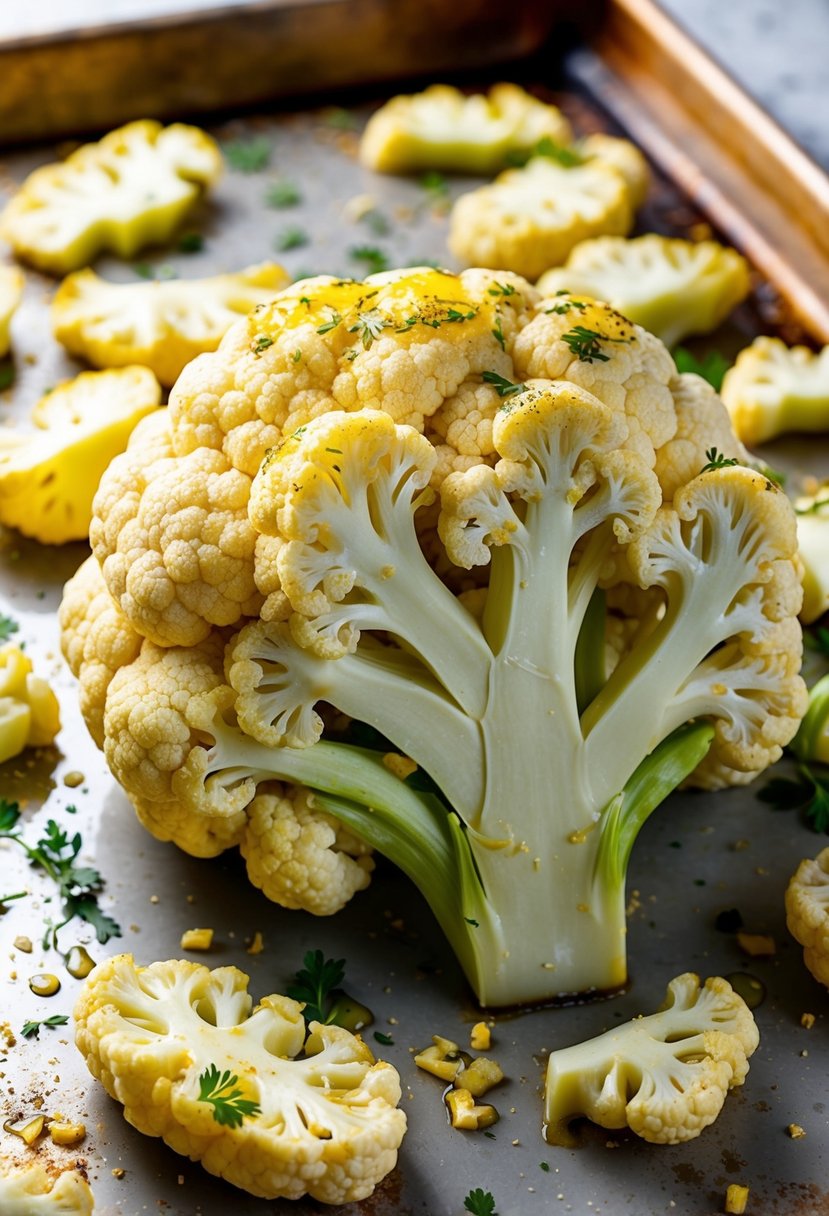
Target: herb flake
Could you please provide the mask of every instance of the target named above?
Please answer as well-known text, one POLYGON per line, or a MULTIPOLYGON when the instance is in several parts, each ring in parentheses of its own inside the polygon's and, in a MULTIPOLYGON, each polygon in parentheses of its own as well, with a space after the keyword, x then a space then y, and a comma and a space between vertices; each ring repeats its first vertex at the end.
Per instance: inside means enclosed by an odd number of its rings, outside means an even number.
POLYGON ((741 462, 736 458, 727 458, 724 454, 720 453, 716 447, 711 447, 705 451, 707 463, 700 469, 700 474, 702 474, 723 468, 735 466, 741 462))
POLYGON ((269 163, 271 152, 270 140, 265 136, 256 136, 248 139, 236 139, 225 144, 223 149, 226 160, 233 170, 248 174, 258 172, 264 169, 269 163))
POLYGON ((352 247, 349 251, 349 256, 352 261, 363 263, 368 274, 381 273, 389 268, 389 260, 387 255, 380 249, 374 246, 364 245, 352 247))
POLYGON ((682 374, 687 373, 697 374, 705 380, 719 393, 725 374, 730 366, 729 362, 719 351, 713 350, 698 358, 688 349, 680 346, 674 350, 673 355, 677 371, 682 374))
POLYGON ((282 252, 286 252, 309 245, 310 238, 305 230, 297 226, 292 226, 283 230, 278 234, 274 240, 274 246, 277 251, 282 252))
POLYGON ((572 329, 561 336, 561 340, 568 346, 570 350, 580 361, 591 363, 595 361, 606 362, 611 358, 601 350, 599 342, 625 343, 630 339, 624 338, 613 338, 593 329, 578 324, 572 329))
POLYGON ((11 636, 19 631, 19 626, 16 620, 5 614, 0 614, 0 641, 4 642, 9 640, 11 636))
POLYGON ((269 184, 265 192, 264 201, 267 206, 276 209, 284 209, 297 205, 302 202, 302 195, 297 186, 289 180, 282 179, 269 184))

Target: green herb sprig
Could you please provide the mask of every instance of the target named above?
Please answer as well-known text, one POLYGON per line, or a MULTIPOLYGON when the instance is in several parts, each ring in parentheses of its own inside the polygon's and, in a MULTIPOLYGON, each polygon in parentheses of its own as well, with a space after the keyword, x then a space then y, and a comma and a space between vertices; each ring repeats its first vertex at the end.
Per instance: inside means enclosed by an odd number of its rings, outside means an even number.
POLYGON ((736 458, 727 458, 723 453, 722 455, 715 446, 705 450, 705 453, 707 462, 700 471, 701 474, 727 467, 737 466, 740 461, 736 458))
POLYGON ((247 139, 239 139, 228 142, 223 147, 225 158, 233 170, 248 174, 258 172, 266 168, 270 160, 271 150, 271 144, 266 136, 257 136, 247 139))
POLYGON ((303 959, 303 968, 296 972, 294 983, 287 987, 287 995, 305 1005, 304 1016, 307 1021, 317 1021, 324 1024, 333 1023, 336 1012, 335 1003, 339 988, 345 976, 345 960, 326 959, 322 951, 318 949, 306 953, 303 959))
POLYGON ((721 388, 725 374, 730 366, 729 362, 719 351, 713 350, 698 358, 690 351, 683 347, 677 347, 673 353, 675 364, 679 373, 693 373, 703 377, 718 393, 721 388))
POLYGON ((363 348, 369 350, 374 340, 380 337, 388 322, 376 308, 358 314, 357 323, 349 327, 348 333, 359 333, 363 348))
POLYGON ((299 204, 302 200, 301 192, 295 184, 285 179, 270 183, 265 192, 264 201, 267 206, 276 209, 285 209, 299 204))
POLYGON ((608 362, 610 357, 601 350, 600 342, 625 343, 630 339, 610 337, 590 328, 578 324, 571 330, 561 336, 561 340, 568 346, 570 350, 580 361, 591 363, 595 361, 608 362))
POLYGON ((22 1036, 27 1039, 39 1037, 39 1032, 41 1027, 52 1029, 67 1024, 69 1020, 69 1015, 53 1015, 45 1019, 38 1021, 29 1021, 25 1022, 21 1030, 22 1036))
POLYGON ((237 1088, 239 1077, 227 1070, 220 1073, 216 1064, 212 1064, 199 1075, 199 1100, 211 1104, 213 1118, 218 1124, 232 1128, 241 1126, 245 1117, 251 1117, 261 1114, 261 1108, 257 1102, 244 1097, 244 1090, 237 1088))
POLYGON ((523 392, 526 390, 526 384, 522 382, 514 383, 494 372, 485 370, 482 374, 482 380, 494 386, 500 398, 505 399, 523 392))
POLYGON ((491 1193, 480 1188, 476 1188, 468 1193, 464 1200, 464 1210, 474 1216, 498 1216, 495 1207, 495 1199, 491 1193))
POLYGON ((389 268, 389 259, 386 253, 377 247, 368 245, 354 246, 349 251, 349 256, 352 261, 363 263, 366 269, 366 273, 371 274, 381 273, 389 268))

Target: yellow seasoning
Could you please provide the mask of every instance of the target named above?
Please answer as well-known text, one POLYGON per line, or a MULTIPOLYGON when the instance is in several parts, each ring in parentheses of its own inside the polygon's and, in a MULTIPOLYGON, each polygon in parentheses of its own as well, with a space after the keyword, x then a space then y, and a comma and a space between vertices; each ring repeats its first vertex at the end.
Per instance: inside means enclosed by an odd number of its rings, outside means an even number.
POLYGON ((61 989, 61 984, 58 977, 50 973, 37 973, 29 978, 28 984, 30 989, 35 995, 43 997, 49 997, 54 995, 61 989))

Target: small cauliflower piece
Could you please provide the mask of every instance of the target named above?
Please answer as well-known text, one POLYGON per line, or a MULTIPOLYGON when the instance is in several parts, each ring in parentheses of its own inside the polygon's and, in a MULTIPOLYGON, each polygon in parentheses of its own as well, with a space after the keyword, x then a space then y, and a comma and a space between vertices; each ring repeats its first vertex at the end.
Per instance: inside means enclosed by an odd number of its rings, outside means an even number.
POLYGON ((829 987, 829 846, 818 854, 817 858, 803 860, 788 885, 785 898, 787 924, 789 931, 804 948, 804 962, 811 974, 824 986, 829 987))
POLYGON ((120 284, 108 282, 87 268, 65 278, 52 302, 51 316, 54 335, 71 354, 85 359, 97 368, 120 367, 134 363, 149 367, 164 386, 171 386, 187 363, 201 353, 215 350, 230 325, 259 305, 268 301, 291 280, 282 267, 275 263, 263 263, 238 272, 202 279, 120 284))
POLYGON ((804 496, 796 500, 798 548, 802 565, 803 603, 799 618, 807 625, 819 619, 829 608, 829 481, 820 485, 813 495, 804 496))
POLYGON ((89 975, 75 1008, 76 1042, 91 1072, 124 1107, 125 1118, 142 1133, 160 1137, 177 1152, 201 1162, 205 1169, 255 1196, 268 1199, 309 1196, 327 1204, 342 1204, 365 1199, 394 1166, 406 1126, 405 1114, 397 1108, 401 1087, 396 1069, 375 1060, 364 1042, 339 1027, 312 1022, 307 1040, 301 1004, 281 995, 266 996, 254 1009, 247 991, 248 977, 232 966, 214 970, 179 960, 137 967, 130 955, 120 955, 101 964, 89 975))
POLYGON ((739 354, 734 365, 725 375, 721 395, 729 411, 736 434, 749 446, 760 444, 788 432, 829 432, 829 346, 816 354, 804 346, 787 347, 780 339, 761 336, 739 354))
POLYGON ((0 359, 8 354, 10 347, 10 326, 11 320, 21 301, 24 288, 24 277, 22 272, 16 267, 0 265, 0 359))
POLYGON ((0 1212, 5 1216, 90 1216, 94 1210, 94 1198, 87 1182, 77 1171, 70 1169, 61 1172, 57 1177, 43 1165, 36 1162, 15 1168, 10 1162, 0 1164, 0 1212))
POLYGON ((587 159, 598 160, 616 169, 628 183, 631 204, 636 210, 644 203, 650 183, 650 172, 647 160, 641 152, 631 141, 601 132, 596 132, 581 139, 575 146, 576 153, 587 159))
POLYGON ((0 522, 46 544, 59 544, 88 537, 92 514, 92 503, 99 480, 113 458, 125 449, 130 434, 141 419, 159 409, 160 386, 149 369, 135 366, 113 371, 84 373, 52 390, 36 404, 32 417, 37 429, 31 432, 0 431, 0 522))
POLYGON ((60 728, 60 713, 57 698, 45 679, 34 675, 32 662, 17 645, 9 644, 0 648, 0 763, 17 755, 29 746, 46 746, 52 743, 60 728))
POLYGON ((15 255, 43 270, 60 276, 90 263, 101 250, 110 250, 124 258, 132 257, 143 246, 167 241, 204 190, 219 178, 222 158, 215 141, 197 127, 175 124, 165 127, 153 120, 140 120, 113 131, 98 142, 81 146, 63 162, 44 166, 31 173, 0 215, 0 235, 12 245, 15 255))
POLYGON ((686 973, 669 982, 665 1003, 659 1012, 635 1019, 590 1040, 550 1054, 545 1087, 545 1119, 550 1137, 566 1144, 569 1138, 567 1126, 573 1118, 585 1116, 606 1129, 627 1127, 651 1143, 676 1143, 693 1139, 718 1117, 728 1090, 742 1084, 748 1071, 748 1059, 760 1041, 751 1011, 723 978, 711 977, 701 987, 698 975, 686 973))
POLYGON ((487 95, 477 94, 467 96, 452 86, 436 84, 417 94, 396 96, 375 112, 369 120, 360 142, 360 158, 365 167, 386 173, 405 173, 425 169, 438 169, 486 175, 495 172, 503 166, 508 153, 528 151, 542 138, 547 137, 560 144, 569 144, 572 138, 569 124, 557 107, 539 101, 517 85, 502 83, 492 87, 487 95))
POLYGON ((563 267, 546 272, 536 286, 546 297, 562 290, 605 301, 672 347, 688 335, 713 331, 748 293, 750 287, 748 264, 737 252, 710 240, 696 243, 652 233, 629 240, 614 236, 604 236, 578 244, 563 267))
POLYGON ((453 207, 450 220, 449 247, 454 256, 471 265, 510 270, 534 280, 551 266, 560 265, 579 242, 604 234, 625 236, 632 226, 634 210, 629 185, 618 170, 598 159, 567 167, 545 157, 533 157, 524 168, 508 170, 491 183, 461 196, 453 207))

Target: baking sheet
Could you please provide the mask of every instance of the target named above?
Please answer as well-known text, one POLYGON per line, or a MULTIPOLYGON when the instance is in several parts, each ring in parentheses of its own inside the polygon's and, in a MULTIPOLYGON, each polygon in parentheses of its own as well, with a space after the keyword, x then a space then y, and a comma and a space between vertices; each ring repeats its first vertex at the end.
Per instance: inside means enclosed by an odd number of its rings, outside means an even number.
MULTIPOLYGON (((23 1020, 70 1012, 78 986, 53 952, 14 950, 15 935, 39 938, 50 892, 13 849, 0 849, 3 891, 29 886, 33 894, 0 917, 0 1015, 18 1035, 17 1044, 0 1053, 0 1123, 42 1101, 44 1110, 84 1118, 89 1135, 78 1151, 39 1147, 53 1161, 85 1163, 102 1216, 142 1216, 146 1212, 294 1216, 342 1210, 369 1216, 462 1216, 465 1193, 475 1186, 493 1191, 499 1216, 527 1216, 558 1211, 627 1216, 704 1216, 721 1210, 729 1182, 750 1185, 752 1216, 820 1216, 829 1212, 826 1148, 827 993, 810 978, 784 924, 783 891, 799 860, 824 843, 789 813, 776 813, 756 800, 755 789, 673 796, 649 822, 637 841, 629 874, 631 987, 616 1000, 495 1018, 493 1050, 509 1080, 490 1096, 502 1114, 492 1139, 448 1128, 438 1080, 416 1070, 410 1056, 436 1033, 464 1042, 479 1012, 426 906, 406 879, 381 860, 370 888, 336 917, 323 920, 279 909, 248 884, 238 854, 201 862, 150 838, 138 824, 78 718, 73 682, 59 659, 54 613, 62 584, 88 552, 82 544, 51 551, 8 534, 0 549, 0 609, 13 613, 40 672, 54 676, 64 710, 59 752, 24 757, 0 767, 0 796, 20 799, 27 834, 37 834, 49 816, 84 833, 84 858, 100 866, 108 884, 101 903, 121 921, 123 940, 88 947, 96 961, 120 948, 133 951, 140 963, 180 955, 179 938, 185 929, 209 924, 216 932, 214 950, 198 959, 213 966, 233 963, 250 974, 253 997, 284 990, 309 948, 347 959, 347 989, 375 1012, 375 1028, 393 1037, 394 1045, 376 1050, 400 1069, 410 1127, 396 1170, 368 1201, 337 1210, 309 1201, 264 1202, 249 1198, 125 1125, 120 1110, 87 1075, 65 1027, 26 1042, 18 1036, 23 1020), (762 1037, 746 1085, 730 1096, 715 1126, 684 1147, 648 1146, 631 1135, 584 1127, 576 1150, 547 1147, 540 1134, 545 1053, 659 1006, 668 980, 688 968, 706 975, 748 970, 766 984, 769 995, 756 1014, 762 1037), (746 960, 731 937, 713 928, 717 911, 738 906, 748 928, 773 934, 779 949, 772 960, 746 960), (61 974, 63 990, 51 1000, 37 999, 27 988, 28 975, 46 969, 61 974), (259 930, 266 950, 249 957, 245 944, 259 930), (806 1138, 792 1141, 784 1130, 792 1121, 804 1126, 806 1138), (63 779, 69 771, 84 773, 83 785, 69 790, 63 779), (799 1023, 804 1011, 818 1019, 808 1032, 799 1023)), ((186 277, 227 270, 274 256, 294 274, 361 272, 349 250, 367 244, 383 248, 394 265, 432 258, 446 264, 446 208, 414 180, 377 177, 355 163, 356 133, 336 110, 231 120, 213 130, 221 141, 265 137, 272 149, 267 169, 247 175, 232 170, 187 228, 204 234, 204 249, 194 254, 157 250, 136 260, 186 277), (263 206, 267 185, 284 177, 301 186, 302 206, 280 211, 263 206), (380 237, 363 221, 348 219, 350 200, 368 193, 390 225, 380 237), (283 255, 273 251, 281 233, 296 225, 308 233, 308 243, 283 255)), ((27 301, 13 328, 17 384, 0 398, 0 422, 23 414, 48 386, 80 369, 53 343, 44 309, 55 284, 28 271, 27 301)), ((701 217, 663 183, 655 188, 641 227, 701 232, 701 217)), ((762 288, 715 342, 730 354, 778 315, 773 294, 762 288)), ((775 451, 775 463, 818 473, 822 455, 814 443, 793 441, 775 451)), ((8 157, 0 179, 5 194, 53 149, 8 157)), ((605 121, 586 98, 570 97, 567 106, 583 128, 605 121)), ((96 269, 112 279, 135 279, 135 267, 102 258, 96 269)), ((13 1136, 0 1135, 0 1154, 31 1157, 13 1136)), ((74 923, 62 932, 62 949, 91 935, 74 923)), ((469 187, 469 179, 451 179, 452 196, 469 187)), ((367 109, 354 112, 359 127, 367 109)))

